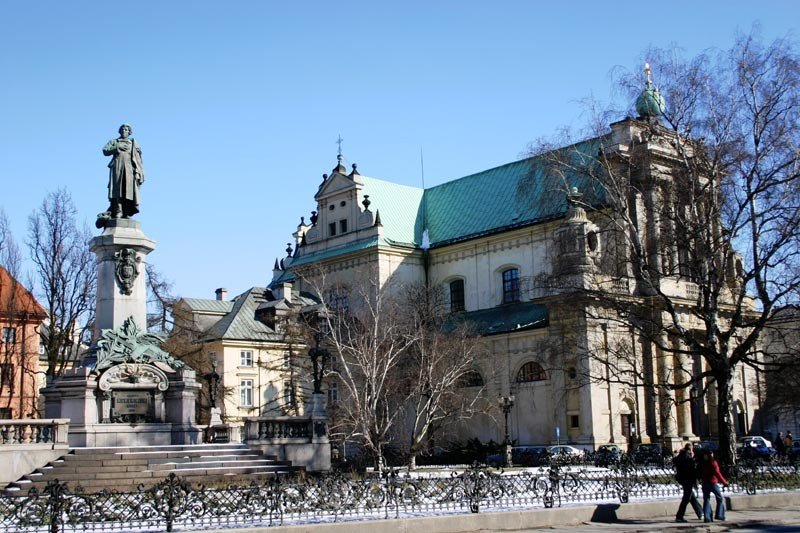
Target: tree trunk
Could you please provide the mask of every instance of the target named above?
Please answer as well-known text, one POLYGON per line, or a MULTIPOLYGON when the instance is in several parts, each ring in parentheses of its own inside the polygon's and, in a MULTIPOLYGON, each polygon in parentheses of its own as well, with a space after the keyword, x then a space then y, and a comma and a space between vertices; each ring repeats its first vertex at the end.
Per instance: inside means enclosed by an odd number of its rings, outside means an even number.
POLYGON ((723 465, 732 466, 736 463, 735 446, 735 433, 732 415, 733 397, 732 393, 733 375, 732 371, 726 371, 717 374, 716 378, 717 394, 717 413, 719 440, 719 462, 723 465))
POLYGON ((408 464, 408 470, 413 472, 416 468, 416 456, 417 456, 416 452, 412 450, 409 457, 408 464))

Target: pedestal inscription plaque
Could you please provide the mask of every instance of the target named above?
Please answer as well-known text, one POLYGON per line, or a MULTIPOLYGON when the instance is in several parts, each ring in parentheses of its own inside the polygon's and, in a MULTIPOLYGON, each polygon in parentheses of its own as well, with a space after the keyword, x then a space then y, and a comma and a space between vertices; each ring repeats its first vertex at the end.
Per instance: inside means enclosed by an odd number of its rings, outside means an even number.
POLYGON ((153 417, 153 394, 149 391, 138 391, 128 390, 126 391, 116 391, 112 392, 111 420, 115 422, 136 422, 134 421, 147 422, 152 421, 153 417))

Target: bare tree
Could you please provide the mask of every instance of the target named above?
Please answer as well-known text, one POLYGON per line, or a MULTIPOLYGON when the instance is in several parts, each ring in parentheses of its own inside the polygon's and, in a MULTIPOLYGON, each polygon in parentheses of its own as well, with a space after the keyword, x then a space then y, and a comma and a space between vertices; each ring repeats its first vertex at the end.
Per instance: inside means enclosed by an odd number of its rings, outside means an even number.
POLYGON ((86 226, 79 228, 76 221, 76 209, 70 194, 63 188, 47 195, 40 206, 29 217, 28 245, 34 266, 35 290, 48 313, 47 323, 48 328, 43 340, 45 352, 48 362, 47 375, 60 375, 78 357, 80 344, 88 342, 93 318, 96 283, 96 274, 94 258, 88 247, 90 233, 86 226))
MULTIPOLYGON (((800 225, 800 61, 793 44, 783 39, 765 45, 754 34, 738 36, 735 45, 726 52, 708 52, 686 61, 674 50, 648 50, 646 56, 655 65, 655 78, 668 103, 662 114, 612 125, 612 129, 588 131, 590 140, 572 144, 562 139, 557 150, 551 142, 535 149, 567 191, 578 185, 584 195, 572 194, 573 214, 586 209, 607 248, 581 276, 564 264, 562 287, 580 287, 589 302, 587 314, 619 332, 627 331, 654 352, 644 361, 630 342, 608 342, 605 351, 592 351, 593 365, 588 367, 593 377, 629 386, 649 388, 665 409, 670 402, 691 402, 690 393, 714 395, 722 460, 734 463, 733 385, 736 372, 744 366, 763 372, 781 369, 782 362, 760 356, 759 339, 779 306, 797 302, 800 225), (629 296, 623 286, 630 277, 635 282, 629 296)), ((645 80, 628 73, 619 79, 619 85, 629 96, 640 93, 645 80)), ((607 113, 595 113, 592 126, 606 122, 607 113)))
POLYGON ((403 409, 408 393, 401 385, 400 373, 417 339, 406 334, 400 321, 401 309, 388 287, 379 287, 377 277, 366 276, 354 285, 348 287, 332 282, 322 267, 300 273, 305 283, 311 287, 317 298, 325 304, 325 309, 320 315, 320 320, 313 334, 324 333, 326 342, 333 353, 328 376, 342 387, 342 397, 337 412, 339 428, 346 440, 357 439, 372 456, 377 468, 382 469, 384 465, 384 447, 393 440, 393 431, 403 415, 403 409))
POLYGON ((416 468, 416 458, 431 437, 442 427, 457 420, 462 420, 487 410, 481 388, 464 387, 466 381, 475 370, 476 364, 485 353, 485 346, 472 325, 456 316, 448 314, 444 293, 441 287, 431 288, 421 285, 413 285, 400 293, 405 333, 413 343, 406 362, 401 368, 408 393, 404 408, 405 414, 402 425, 409 442, 408 469, 416 468))

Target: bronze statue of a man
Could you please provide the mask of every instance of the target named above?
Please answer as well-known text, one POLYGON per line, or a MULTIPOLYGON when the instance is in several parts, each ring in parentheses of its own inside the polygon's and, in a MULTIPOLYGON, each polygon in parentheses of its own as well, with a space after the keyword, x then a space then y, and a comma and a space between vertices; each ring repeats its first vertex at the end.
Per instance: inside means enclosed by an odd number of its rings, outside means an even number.
POLYGON ((104 155, 113 157, 108 165, 109 171, 108 196, 110 203, 108 216, 115 218, 129 218, 139 212, 140 195, 139 191, 140 185, 144 182, 145 176, 140 147, 131 136, 132 128, 127 123, 119 127, 119 138, 110 140, 103 148, 104 155))

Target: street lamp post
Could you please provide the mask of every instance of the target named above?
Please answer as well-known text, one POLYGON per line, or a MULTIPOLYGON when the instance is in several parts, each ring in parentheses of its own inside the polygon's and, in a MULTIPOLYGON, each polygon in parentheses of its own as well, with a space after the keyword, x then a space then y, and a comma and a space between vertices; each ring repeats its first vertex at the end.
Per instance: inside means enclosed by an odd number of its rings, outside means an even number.
POLYGON ((505 429, 504 440, 505 464, 508 467, 512 466, 512 449, 509 431, 509 414, 514 405, 515 398, 513 394, 508 396, 500 396, 498 399, 498 403, 504 414, 505 429))
POLYGON ((229 434, 228 427, 224 425, 221 419, 221 409, 216 406, 221 381, 221 377, 217 371, 217 359, 215 354, 211 355, 211 372, 205 374, 204 378, 207 382, 209 386, 210 414, 210 418, 208 426, 206 430, 206 436, 205 440, 208 442, 229 442, 229 434))
POLYGON ((204 376, 209 385, 209 390, 210 406, 212 410, 212 418, 213 416, 213 412, 216 408, 216 401, 218 394, 220 383, 220 376, 217 371, 217 360, 216 355, 211 355, 211 364, 212 370, 204 376))
POLYGON ((320 346, 320 342, 322 339, 322 333, 316 333, 314 336, 315 342, 315 346, 309 350, 309 356, 312 362, 313 392, 315 394, 322 394, 321 387, 325 369, 330 357, 329 351, 325 348, 320 346))

